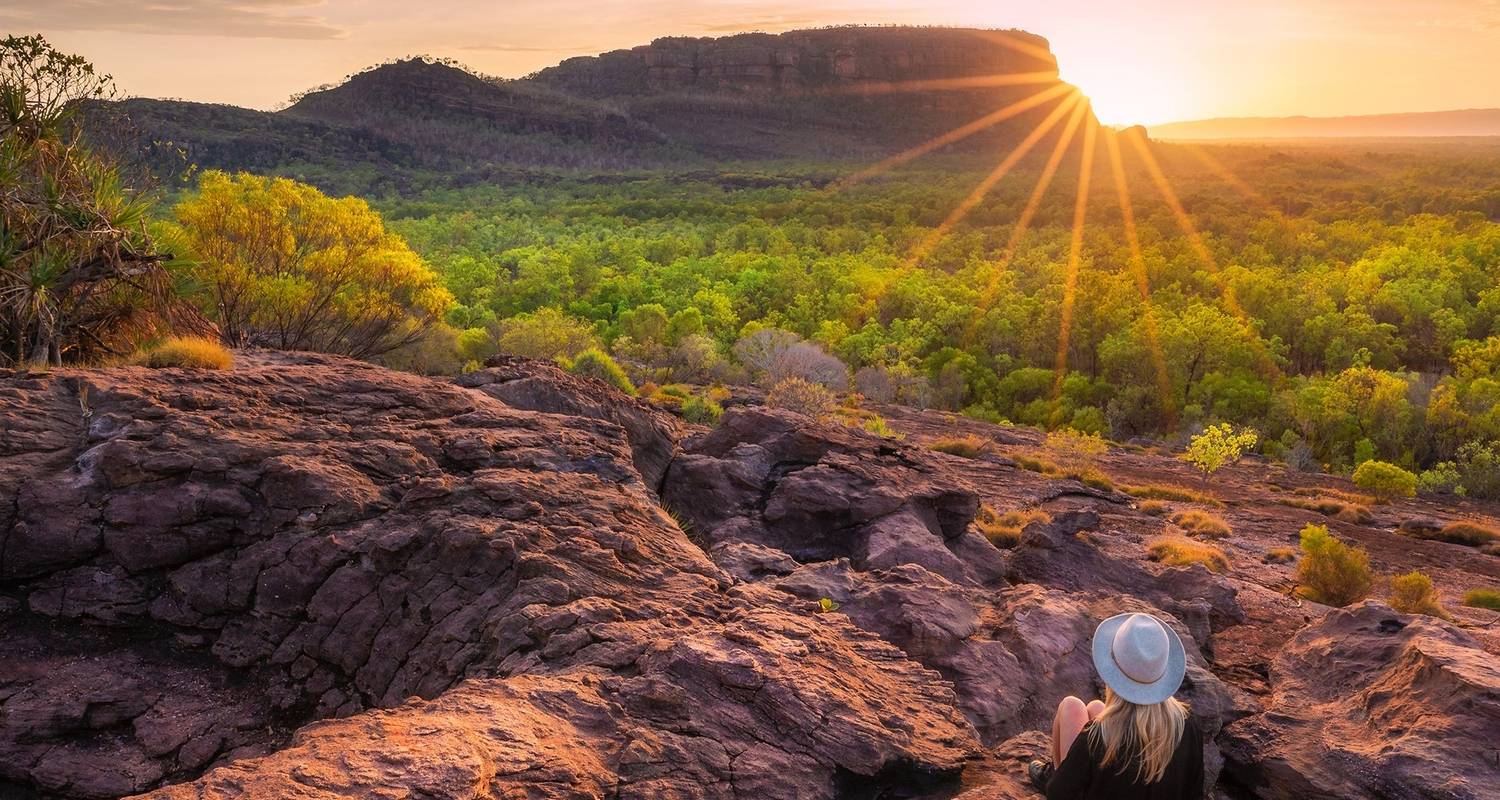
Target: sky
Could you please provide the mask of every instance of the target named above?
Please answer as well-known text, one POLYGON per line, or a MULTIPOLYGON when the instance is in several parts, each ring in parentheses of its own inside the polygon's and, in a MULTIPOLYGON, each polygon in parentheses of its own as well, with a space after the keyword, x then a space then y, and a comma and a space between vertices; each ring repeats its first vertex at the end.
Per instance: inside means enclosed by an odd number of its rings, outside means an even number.
POLYGON ((295 92, 332 82, 372 64, 414 54, 451 57, 485 74, 516 78, 569 57, 638 45, 665 35, 717 36, 749 30, 776 31, 834 24, 929 24, 1023 29, 1049 38, 1064 77, 1089 95, 1101 120, 1113 124, 1145 124, 1223 116, 1342 115, 1500 106, 1500 0, 1137 0, 1133 2, 911 0, 256 0, 0 0, 0 33, 44 33, 58 48, 88 57, 128 94, 275 108, 295 92))

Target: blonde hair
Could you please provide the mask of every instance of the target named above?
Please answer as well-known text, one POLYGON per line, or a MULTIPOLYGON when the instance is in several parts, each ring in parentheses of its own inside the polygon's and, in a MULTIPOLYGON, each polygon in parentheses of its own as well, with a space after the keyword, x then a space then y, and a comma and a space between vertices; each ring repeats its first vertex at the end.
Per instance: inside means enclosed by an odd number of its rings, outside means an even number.
POLYGON ((1189 708, 1174 697, 1152 705, 1138 705, 1125 700, 1106 688, 1104 710, 1095 721, 1090 733, 1094 743, 1100 746, 1103 752, 1101 767, 1119 763, 1118 772, 1123 772, 1129 760, 1135 759, 1137 781, 1154 784, 1165 774, 1184 731, 1189 708))

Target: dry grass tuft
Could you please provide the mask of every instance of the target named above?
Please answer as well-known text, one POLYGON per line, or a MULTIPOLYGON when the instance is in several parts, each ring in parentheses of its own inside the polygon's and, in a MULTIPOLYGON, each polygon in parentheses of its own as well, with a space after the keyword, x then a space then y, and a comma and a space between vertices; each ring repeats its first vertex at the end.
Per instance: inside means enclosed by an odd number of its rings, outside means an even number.
POLYGON ((1478 547, 1500 540, 1500 531, 1477 523, 1466 521, 1456 521, 1445 526, 1440 530, 1426 537, 1446 542, 1478 547))
POLYGON ((1145 500, 1138 505, 1138 510, 1148 515, 1155 516, 1165 516, 1171 508, 1168 504, 1159 500, 1145 500))
POLYGON ((1196 510, 1185 510, 1172 516, 1171 521, 1192 536, 1205 539, 1223 539, 1231 535, 1232 530, 1229 524, 1221 518, 1207 512, 1196 510))
POLYGON ((1216 573, 1228 572, 1230 566, 1228 558, 1224 551, 1216 546, 1179 536, 1165 536, 1154 540, 1148 546, 1148 557, 1152 560, 1170 566, 1189 566, 1193 564, 1202 564, 1209 570, 1216 573))
POLYGON ((1313 511, 1338 520, 1355 524, 1367 524, 1373 520, 1373 516, 1367 507, 1344 499, 1324 496, 1307 497, 1294 496, 1276 498, 1276 502, 1292 507, 1313 511))
POLYGON ((1297 558, 1298 554, 1298 549, 1291 547, 1277 547, 1268 550, 1263 559, 1266 563, 1285 564, 1294 562, 1297 558))
POLYGON ((233 357, 229 350, 215 340, 199 337, 172 337, 138 352, 132 360, 137 364, 152 368, 178 368, 223 370, 232 367, 233 357))
POLYGON ((1012 548, 1019 542, 1021 534, 1025 527, 1034 522, 1046 523, 1051 521, 1050 515, 1039 509, 1030 509, 999 512, 987 504, 983 504, 975 520, 976 528, 995 546, 1003 548, 1012 548))
POLYGON ((1121 489, 1126 493, 1139 498, 1201 504, 1216 507, 1223 507, 1224 503, 1217 498, 1182 487, 1171 485, 1154 484, 1137 486, 1125 486, 1121 489))
POLYGON ((928 446, 932 450, 966 458, 976 458, 984 453, 992 441, 973 434, 960 437, 946 437, 933 440, 928 446))

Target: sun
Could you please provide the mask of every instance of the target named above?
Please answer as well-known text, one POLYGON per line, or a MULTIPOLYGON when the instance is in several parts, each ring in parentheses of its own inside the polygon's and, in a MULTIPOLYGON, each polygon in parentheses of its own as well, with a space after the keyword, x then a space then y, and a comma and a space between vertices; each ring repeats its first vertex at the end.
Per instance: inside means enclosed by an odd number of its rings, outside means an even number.
POLYGON ((1161 58, 1146 54, 1132 54, 1126 57, 1094 51, 1086 54, 1058 55, 1058 63, 1068 65, 1060 77, 1080 89, 1089 99, 1099 122, 1116 127, 1159 124, 1194 118, 1194 92, 1189 79, 1161 58))

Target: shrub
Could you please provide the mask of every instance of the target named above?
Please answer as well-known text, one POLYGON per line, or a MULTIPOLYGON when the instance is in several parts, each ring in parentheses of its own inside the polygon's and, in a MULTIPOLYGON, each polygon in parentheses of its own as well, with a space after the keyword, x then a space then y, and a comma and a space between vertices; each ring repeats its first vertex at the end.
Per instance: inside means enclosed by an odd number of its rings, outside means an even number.
POLYGON ((1465 521, 1458 521, 1449 524, 1437 531, 1422 537, 1452 543, 1478 547, 1500 539, 1500 531, 1476 523, 1465 521))
POLYGON ((234 361, 230 351, 217 341, 200 337, 171 337, 138 353, 134 361, 140 365, 153 368, 229 369, 234 361))
POLYGON ((1356 485, 1371 492, 1378 498, 1384 500, 1399 497, 1411 497, 1416 494, 1417 476, 1401 467, 1383 461, 1369 460, 1360 464, 1353 473, 1353 480, 1356 485))
POLYGON ((1436 463, 1433 468, 1419 473, 1417 480, 1417 491, 1424 493, 1455 494, 1467 494, 1466 490, 1461 483, 1461 477, 1454 461, 1436 463))
POLYGON ((990 444, 990 440, 974 435, 967 435, 962 437, 947 437, 934 440, 928 445, 932 450, 966 458, 976 458, 984 452, 990 444))
POLYGON ((1470 496, 1487 499, 1500 499, 1500 440, 1487 443, 1472 442, 1460 447, 1457 456, 1457 468, 1462 477, 1462 486, 1470 496))
POLYGON ((1267 563, 1275 563, 1279 564, 1290 563, 1296 560, 1297 556, 1297 549, 1290 547, 1278 547, 1268 550, 1263 559, 1267 563))
POLYGON ((575 374, 600 380, 613 386, 626 394, 635 395, 636 389, 624 371, 612 357, 597 348, 590 348, 584 350, 565 364, 566 368, 575 374))
POLYGON ((1138 509, 1143 513, 1153 516, 1163 516, 1168 512, 1170 507, 1164 502, 1157 500, 1148 500, 1140 503, 1138 509))
POLYGON ((1068 428, 1047 432, 1043 448, 1053 459, 1071 469, 1082 470, 1092 463, 1099 456, 1107 452, 1107 445, 1100 435, 1084 433, 1068 428))
POLYGON ((1230 567, 1229 561, 1224 551, 1216 546, 1178 536, 1165 536, 1154 540, 1149 544, 1147 552, 1150 559, 1170 566, 1189 566, 1193 564, 1201 564, 1214 573, 1225 573, 1230 567))
POLYGON ((1192 536, 1209 539, 1220 539, 1227 538, 1232 532, 1231 527, 1221 518, 1203 511, 1193 510, 1179 512, 1171 517, 1171 521, 1192 536))
POLYGON ((829 416, 835 408, 835 399, 833 393, 824 386, 798 378, 792 377, 780 381, 766 394, 765 403, 769 406, 788 410, 815 418, 823 418, 829 416))
POLYGON ((682 402, 681 413, 684 419, 689 422, 707 425, 716 425, 723 412, 722 407, 715 401, 706 397, 694 396, 682 402))
POLYGON ((1470 607, 1483 608, 1500 612, 1500 589, 1479 588, 1466 592, 1463 598, 1463 604, 1470 607))
POLYGON ((1225 424, 1207 427, 1201 434, 1192 437, 1184 458, 1207 477, 1226 465, 1238 461, 1247 450, 1255 445, 1259 436, 1253 429, 1247 428, 1236 431, 1230 424, 1225 424))
POLYGON ((1326 605, 1344 606, 1364 598, 1369 592, 1372 582, 1368 554, 1363 548, 1348 545, 1334 537, 1325 525, 1308 524, 1300 533, 1300 544, 1303 555, 1298 565, 1297 576, 1303 596, 1326 605))
POLYGON ((981 506, 979 513, 975 519, 975 527, 995 546, 1005 548, 1013 547, 1019 542, 1020 536, 1025 527, 1033 522, 1051 522, 1050 515, 1039 509, 1018 510, 1001 513, 987 504, 981 506))
POLYGON ((1217 498, 1181 487, 1166 485, 1145 485, 1141 486, 1123 486, 1123 491, 1138 498, 1202 504, 1221 507, 1225 504, 1217 498))
POLYGON ((1389 598, 1389 605, 1395 610, 1409 614, 1422 614, 1442 618, 1448 618, 1446 610, 1442 607, 1432 581, 1428 575, 1419 571, 1412 571, 1392 579, 1392 592, 1389 598))

